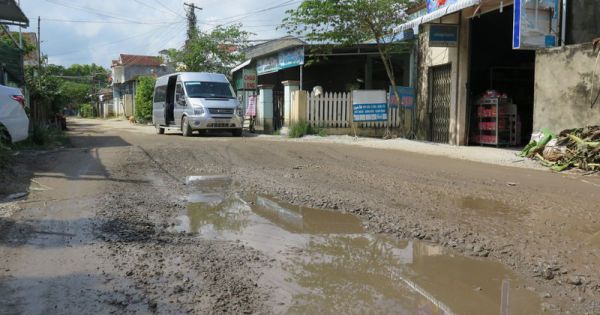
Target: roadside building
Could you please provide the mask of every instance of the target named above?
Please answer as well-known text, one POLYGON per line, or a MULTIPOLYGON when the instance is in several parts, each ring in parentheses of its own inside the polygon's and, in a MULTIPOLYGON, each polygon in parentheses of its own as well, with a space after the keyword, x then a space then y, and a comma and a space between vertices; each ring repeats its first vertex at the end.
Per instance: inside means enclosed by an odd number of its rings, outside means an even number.
POLYGON ((98 113, 100 117, 104 118, 108 118, 116 116, 116 109, 114 105, 113 90, 109 88, 101 88, 97 94, 98 98, 98 113))
POLYGON ((0 41, 0 84, 15 86, 24 86, 24 81, 23 50, 20 46, 18 36, 14 36, 9 30, 10 26, 29 27, 29 20, 14 0, 7 0, 5 1, 0 1, 0 34, 6 36, 7 41, 0 41))
MULTIPOLYGON (((375 44, 365 44, 349 47, 326 49, 318 45, 310 45, 297 38, 289 36, 250 47, 245 53, 249 59, 232 70, 235 87, 243 104, 247 104, 250 97, 257 96, 257 129, 268 131, 277 130, 291 122, 293 95, 295 91, 311 91, 315 89, 336 97, 336 102, 344 102, 336 108, 331 108, 329 121, 332 122, 341 116, 348 117, 346 95, 354 90, 389 90, 389 85, 386 73, 375 44)), ((398 50, 391 56, 398 85, 411 86, 411 56, 413 56, 413 43, 409 41, 404 45, 398 45, 398 50)))
POLYGON ((148 56, 138 55, 120 54, 119 59, 112 61, 111 67, 112 71, 113 111, 114 116, 124 116, 126 117, 133 116, 135 112, 135 100, 137 80, 140 76, 152 76, 157 77, 173 72, 165 65, 164 65, 161 58, 157 56, 148 56))
POLYGON ((418 36, 417 139, 461 145, 518 145, 529 140, 532 133, 542 127, 549 127, 554 129, 578 127, 599 122, 600 109, 593 110, 590 103, 582 100, 591 93, 593 80, 598 81, 594 68, 591 44, 580 44, 591 41, 600 30, 595 14, 600 12, 596 1, 564 1, 546 0, 540 1, 508 0, 456 0, 440 2, 428 0, 422 3, 424 14, 398 27, 399 31, 413 30, 418 36), (565 12, 560 4, 569 4, 565 12))
POLYGON ((600 37, 600 20, 598 16, 600 12, 600 2, 593 0, 567 1, 567 13, 565 17, 565 45, 561 47, 537 50, 536 55, 535 82, 534 130, 548 128, 556 132, 566 129, 600 124, 600 101, 598 97, 600 90, 600 70, 597 61, 599 52, 594 50, 592 44, 593 40, 600 37))

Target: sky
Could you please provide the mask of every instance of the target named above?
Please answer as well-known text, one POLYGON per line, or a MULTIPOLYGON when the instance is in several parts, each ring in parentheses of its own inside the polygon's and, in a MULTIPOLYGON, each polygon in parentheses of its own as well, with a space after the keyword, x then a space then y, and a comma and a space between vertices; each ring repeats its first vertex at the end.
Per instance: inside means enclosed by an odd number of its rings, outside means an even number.
POLYGON ((41 16, 41 38, 42 53, 48 55, 49 63, 63 65, 95 63, 109 68, 112 60, 118 58, 119 54, 157 55, 160 50, 168 48, 180 48, 184 42, 187 27, 183 2, 192 3, 204 9, 196 12, 198 19, 198 26, 203 30, 209 30, 220 24, 242 23, 245 30, 255 33, 252 39, 269 39, 284 36, 286 31, 276 29, 284 16, 286 10, 296 7, 301 1, 291 0, 20 0, 22 9, 30 20, 30 26, 26 31, 37 32, 37 17, 41 16))

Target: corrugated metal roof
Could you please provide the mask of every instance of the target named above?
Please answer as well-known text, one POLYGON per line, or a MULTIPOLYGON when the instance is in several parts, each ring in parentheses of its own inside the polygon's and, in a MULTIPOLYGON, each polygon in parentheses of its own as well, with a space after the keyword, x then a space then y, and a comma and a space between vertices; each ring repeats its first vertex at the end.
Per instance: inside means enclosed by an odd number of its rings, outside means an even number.
POLYGON ((26 27, 30 26, 29 25, 29 20, 14 0, 0 0, 0 24, 15 25, 26 27))
POLYGON ((461 10, 473 6, 481 4, 481 0, 459 0, 459 1, 446 7, 442 8, 430 13, 414 19, 410 21, 399 26, 396 30, 398 32, 413 28, 425 23, 430 22, 443 17, 447 15, 461 10))

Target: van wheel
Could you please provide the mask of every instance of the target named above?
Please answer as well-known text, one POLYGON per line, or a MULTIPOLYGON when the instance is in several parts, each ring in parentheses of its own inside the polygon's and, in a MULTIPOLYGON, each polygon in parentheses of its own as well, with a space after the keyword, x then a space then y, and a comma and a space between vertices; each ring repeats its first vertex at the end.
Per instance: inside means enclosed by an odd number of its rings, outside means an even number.
POLYGON ((157 123, 156 125, 155 123, 156 133, 161 135, 165 133, 165 128, 160 127, 157 123))
POLYGON ((182 133, 184 137, 188 137, 192 136, 192 129, 190 125, 189 124, 187 116, 182 119, 182 125, 181 127, 182 133))

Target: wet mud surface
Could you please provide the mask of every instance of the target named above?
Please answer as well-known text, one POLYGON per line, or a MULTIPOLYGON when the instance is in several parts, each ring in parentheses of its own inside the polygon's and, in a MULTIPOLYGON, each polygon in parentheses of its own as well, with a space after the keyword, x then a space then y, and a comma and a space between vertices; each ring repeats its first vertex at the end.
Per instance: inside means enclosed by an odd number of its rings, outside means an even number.
POLYGON ((388 151, 331 145, 273 142, 249 138, 160 136, 139 134, 127 128, 116 130, 104 127, 100 121, 72 127, 75 148, 44 157, 30 170, 38 186, 24 199, 10 204, 11 214, 0 219, 0 263, 0 309, 6 314, 79 313, 117 314, 256 313, 309 313, 498 314, 504 308, 511 314, 597 314, 600 310, 600 258, 598 236, 600 232, 598 178, 567 176, 388 151))

